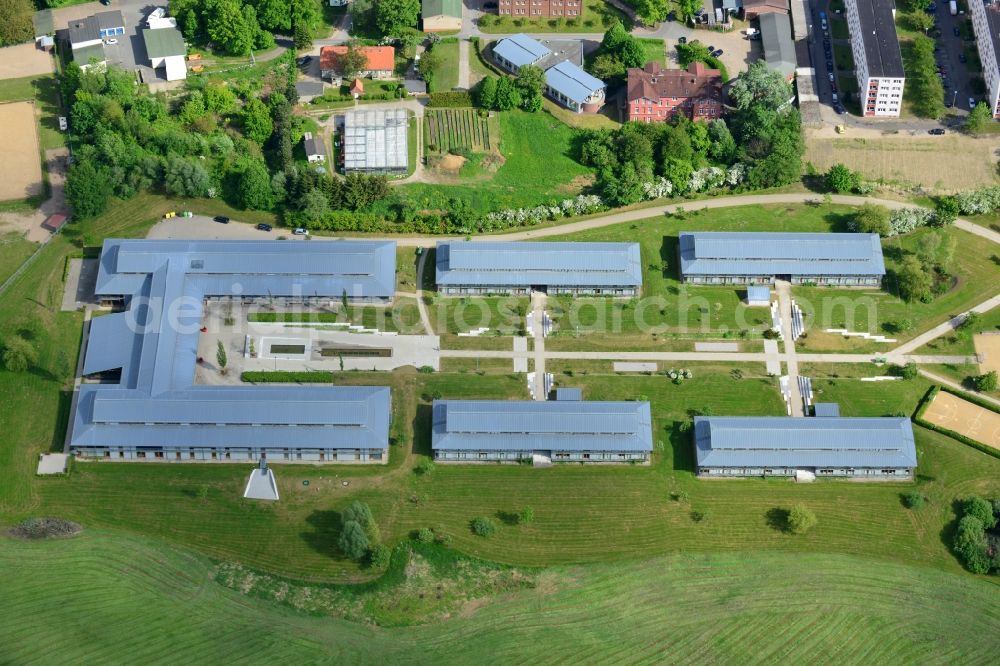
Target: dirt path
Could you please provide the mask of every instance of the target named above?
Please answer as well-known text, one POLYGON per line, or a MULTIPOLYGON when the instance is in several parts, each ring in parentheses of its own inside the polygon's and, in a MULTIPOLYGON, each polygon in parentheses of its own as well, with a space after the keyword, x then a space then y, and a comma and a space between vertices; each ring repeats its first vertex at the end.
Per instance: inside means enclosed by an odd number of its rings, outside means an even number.
POLYGON ((469 90, 471 86, 470 79, 470 65, 469 61, 470 53, 470 44, 467 40, 463 39, 459 41, 458 83, 457 87, 465 90, 469 90))

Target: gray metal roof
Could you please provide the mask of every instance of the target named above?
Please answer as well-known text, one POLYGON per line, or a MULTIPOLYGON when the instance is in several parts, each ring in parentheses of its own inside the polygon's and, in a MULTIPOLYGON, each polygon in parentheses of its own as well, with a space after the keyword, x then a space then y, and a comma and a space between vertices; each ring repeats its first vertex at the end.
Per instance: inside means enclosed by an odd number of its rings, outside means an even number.
POLYGON ((345 292, 353 299, 391 298, 395 290, 395 242, 343 241, 300 243, 274 241, 155 241, 106 239, 100 260, 95 294, 128 296, 129 310, 93 319, 83 366, 85 374, 121 369, 120 383, 82 386, 72 437, 73 446, 93 446, 102 444, 227 446, 270 446, 383 448, 387 445, 389 392, 387 388, 321 387, 234 387, 194 386, 194 376, 203 298, 210 296, 327 297, 338 300, 345 292))
POLYGON ((70 21, 68 24, 68 32, 71 45, 100 39, 100 29, 96 16, 89 16, 84 18, 70 21))
POLYGON ((557 388, 555 392, 555 399, 561 401, 578 401, 582 400, 582 389, 573 387, 565 387, 563 388, 557 388))
POLYGON ((752 301, 770 301, 770 288, 762 285, 752 285, 747 288, 747 300, 752 301))
POLYGON ((884 275, 885 269, 880 241, 877 234, 845 233, 732 232, 681 232, 679 239, 682 275, 691 275, 884 275))
POLYGON ((326 148, 321 136, 315 136, 310 132, 305 132, 303 139, 304 149, 307 156, 318 155, 326 156, 326 148))
POLYGON ((529 242, 456 241, 458 242, 438 242, 436 254, 436 281, 438 285, 528 286, 536 285, 567 286, 642 286, 642 274, 639 244, 635 243, 529 242))
POLYGON ((105 29, 116 28, 125 26, 125 20, 120 10, 111 10, 109 11, 97 12, 94 16, 100 29, 105 29))
POLYGON ((545 71, 546 85, 553 90, 560 93, 576 103, 581 104, 596 93, 605 88, 604 82, 589 74, 580 67, 568 61, 562 61, 545 71))
POLYGON ((839 417, 840 415, 839 403, 825 403, 819 402, 814 404, 814 413, 816 417, 839 417))
POLYGON ((895 28, 894 14, 895 6, 893 0, 854 0, 861 28, 861 36, 864 46, 869 76, 900 78, 905 77, 900 49, 895 28))
POLYGON ((694 421, 697 463, 699 467, 840 467, 863 468, 870 467, 915 468, 917 463, 913 432, 909 419, 904 417, 866 418, 854 417, 798 418, 793 417, 696 417, 694 421))
POLYGON ((344 166, 346 171, 372 171, 376 172, 397 171, 406 171, 408 166, 408 116, 404 109, 349 111, 345 115, 343 142, 344 146, 344 166))
POLYGON ((550 54, 551 50, 538 41, 521 33, 501 40, 493 46, 493 53, 500 56, 517 67, 534 64, 550 54))
POLYGON ((652 441, 650 407, 648 402, 548 401, 488 401, 438 400, 432 404, 432 449, 437 450, 501 450, 652 451, 652 441))
POLYGON ((167 27, 166 28, 150 29, 143 30, 142 34, 148 57, 151 59, 174 56, 184 56, 188 52, 182 33, 177 28, 167 27))
POLYGON ((794 43, 792 39, 790 20, 788 14, 778 13, 766 13, 759 16, 760 29, 765 61, 769 68, 781 72, 785 77, 793 75, 797 65, 794 43))

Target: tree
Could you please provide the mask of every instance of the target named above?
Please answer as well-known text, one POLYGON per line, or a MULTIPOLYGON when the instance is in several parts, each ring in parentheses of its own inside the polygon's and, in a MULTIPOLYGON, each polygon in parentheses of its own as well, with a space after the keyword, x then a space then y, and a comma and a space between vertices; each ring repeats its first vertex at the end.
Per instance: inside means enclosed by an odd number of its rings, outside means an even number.
POLYGON ((909 380, 916 379, 919 375, 919 370, 918 366, 915 362, 911 361, 902 367, 901 375, 904 379, 909 380))
POLYGON ((545 83, 545 75, 541 68, 531 65, 527 65, 520 68, 515 83, 522 99, 521 107, 526 111, 533 112, 540 110, 542 103, 542 90, 545 83))
POLYGON ((854 191, 858 187, 860 179, 858 175, 843 164, 838 163, 832 166, 826 174, 826 179, 827 187, 838 193, 846 193, 854 191))
POLYGON ((935 202, 935 214, 932 224, 935 226, 949 226, 956 220, 960 210, 960 205, 957 198, 953 196, 941 196, 935 202))
POLYGON ((271 187, 270 176, 264 163, 259 160, 249 160, 239 176, 239 204, 243 209, 262 210, 270 210, 274 205, 274 196, 271 187))
POLYGON ((629 4, 632 6, 637 16, 642 19, 645 24, 652 25, 664 21, 667 17, 670 10, 670 5, 668 0, 630 0, 629 4))
POLYGON ((416 28, 420 10, 420 0, 379 0, 375 6, 375 23, 382 35, 398 37, 407 29, 416 28))
MULTIPOLYGON (((353 78, 368 68, 368 57, 357 42, 352 40, 347 45, 346 53, 339 57, 339 62, 342 76, 346 78, 353 78)), ((424 58, 427 58, 429 54, 425 54, 424 58)))
POLYGON ((937 257, 938 250, 941 244, 941 236, 937 233, 926 233, 919 238, 917 246, 916 253, 921 262, 927 265, 934 265, 937 257))
POLYGON ((380 569, 387 567, 391 558, 391 550, 386 546, 382 544, 376 544, 370 549, 369 556, 369 561, 372 567, 380 569))
POLYGON ((221 340, 217 342, 217 346, 216 359, 219 368, 224 374, 228 363, 227 353, 223 342, 221 340))
POLYGON ((690 64, 696 62, 703 62, 709 58, 711 54, 707 46, 698 40, 694 40, 685 44, 678 43, 675 47, 678 55, 678 61, 681 66, 686 68, 690 64))
POLYGON ((201 164, 189 159, 176 156, 171 156, 168 160, 164 175, 164 186, 168 193, 184 197, 202 197, 207 195, 211 182, 210 176, 201 164))
POLYGON ((609 53, 601 53, 595 57, 588 70, 594 76, 605 81, 624 76, 625 72, 625 68, 622 62, 615 54, 609 53))
POLYGON ((66 197, 76 219, 86 219, 94 217, 104 212, 112 192, 112 186, 105 171, 96 167, 89 161, 82 161, 74 164, 68 171, 65 188, 66 197))
POLYGON ((485 109, 494 109, 496 104, 497 84, 497 80, 493 77, 486 77, 482 82, 478 91, 478 100, 479 106, 485 109))
POLYGON ((349 520, 342 524, 341 532, 338 538, 338 546, 344 555, 353 560, 359 560, 369 551, 369 541, 362 526, 357 521, 349 520))
POLYGON ((993 507, 991 503, 983 498, 978 496, 970 496, 963 502, 962 509, 963 516, 971 516, 980 521, 984 529, 993 529, 997 524, 997 520, 993 512, 993 507))
POLYGON ((927 118, 939 118, 945 112, 944 101, 944 91, 941 80, 937 71, 937 63, 934 51, 935 47, 935 41, 927 36, 918 35, 911 42, 909 65, 906 84, 908 89, 912 91, 913 109, 916 115, 927 118))
POLYGON ((477 535, 483 537, 488 537, 493 535, 497 530, 496 524, 489 517, 476 517, 471 522, 471 530, 477 535))
POLYGON ((770 70, 764 61, 757 61, 750 64, 747 70, 740 73, 730 89, 730 96, 738 109, 743 110, 756 106, 774 110, 785 104, 792 96, 791 86, 784 78, 780 72, 770 70))
POLYGON ((630 35, 628 40, 622 44, 618 51, 618 56, 622 64, 626 68, 643 67, 646 59, 645 51, 641 43, 635 38, 630 35))
POLYGON ((34 8, 31 0, 0 0, 0 46, 16 44, 31 41, 35 35, 32 20, 34 8))
POLYGON ((508 76, 504 76, 499 79, 497 86, 496 99, 496 109, 501 111, 510 110, 519 107, 522 102, 520 93, 512 77, 508 76))
POLYGON ((983 102, 979 102, 970 112, 967 119, 967 128, 970 133, 977 134, 982 132, 992 123, 993 118, 988 105, 983 102))
POLYGON ((805 505, 800 503, 795 505, 789 512, 787 517, 788 529, 794 534, 803 534, 807 532, 816 525, 818 521, 813 511, 805 505))
POLYGON ((20 373, 26 371, 38 362, 38 353, 35 347, 29 340, 16 336, 13 336, 4 341, 3 347, 2 358, 5 369, 11 372, 20 373))
POLYGON ((692 19, 695 15, 697 11, 703 7, 703 3, 702 0, 676 0, 675 5, 682 18, 686 20, 692 19))
POLYGON ((907 255, 903 260, 896 276, 899 293, 900 297, 909 302, 921 300, 925 301, 931 297, 932 278, 918 258, 912 255, 907 255))
POLYGON ((858 208, 854 216, 854 228, 857 232, 864 233, 876 233, 882 236, 887 236, 890 234, 889 211, 886 207, 874 204, 865 204, 858 208))
POLYGON ((204 98, 206 107, 211 111, 221 116, 229 114, 235 109, 236 103, 236 96, 228 86, 223 84, 213 84, 207 86, 204 91, 204 98))
POLYGON ((356 522, 362 527, 369 542, 374 543, 378 542, 380 539, 379 529, 367 504, 359 501, 354 501, 342 514, 342 519, 345 523, 352 521, 356 522))
POLYGON ((289 11, 289 5, 288 0, 252 0, 256 9, 259 25, 266 30, 283 34, 287 34, 292 28, 292 12, 289 11))
POLYGON ((601 51, 605 53, 616 53, 622 44, 629 40, 631 36, 624 26, 620 19, 615 19, 603 36, 601 47, 601 51))
POLYGON ((263 145, 271 135, 273 131, 273 123, 268 109, 259 98, 254 98, 245 105, 242 111, 241 116, 244 132, 247 137, 259 144, 263 145))
POLYGON ((989 392, 997 390, 998 382, 998 375, 997 371, 993 370, 986 373, 979 375, 974 378, 974 384, 977 391, 984 392, 989 392))
POLYGON ((252 15, 253 23, 249 22, 251 17, 243 10, 254 8, 241 6, 240 0, 215 0, 208 4, 205 11, 207 15, 206 30, 208 37, 219 48, 225 52, 236 55, 246 55, 250 54, 255 44, 260 27, 256 20, 256 13, 252 15))
POLYGON ((934 18, 922 10, 906 13, 905 20, 911 29, 925 33, 935 26, 934 18))
POLYGON ((971 515, 965 515, 959 522, 955 537, 954 548, 961 558, 969 571, 979 574, 986 574, 990 568, 990 560, 987 554, 988 545, 985 533, 985 526, 979 518, 971 515))
POLYGON ((905 507, 912 509, 918 509, 923 506, 925 499, 923 495, 918 491, 909 491, 901 495, 901 499, 905 507))

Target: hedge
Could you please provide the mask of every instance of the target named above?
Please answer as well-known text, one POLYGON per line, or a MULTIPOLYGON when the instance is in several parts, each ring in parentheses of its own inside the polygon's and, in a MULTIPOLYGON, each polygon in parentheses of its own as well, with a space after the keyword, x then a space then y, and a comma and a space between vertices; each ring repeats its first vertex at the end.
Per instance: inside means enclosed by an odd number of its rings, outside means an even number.
POLYGON ((934 385, 930 388, 919 404, 913 418, 914 422, 921 426, 957 440, 988 455, 1000 458, 1000 450, 993 448, 954 431, 932 423, 923 419, 923 415, 939 391, 943 390, 951 394, 995 412, 1000 413, 1000 409, 993 405, 974 396, 943 386, 934 385))
POLYGON ((443 91, 428 94, 429 99, 428 106, 440 108, 469 107, 473 106, 473 102, 470 94, 465 91, 443 91))
POLYGON ((244 371, 241 375, 241 381, 251 383, 332 383, 334 379, 333 373, 325 371, 244 371))

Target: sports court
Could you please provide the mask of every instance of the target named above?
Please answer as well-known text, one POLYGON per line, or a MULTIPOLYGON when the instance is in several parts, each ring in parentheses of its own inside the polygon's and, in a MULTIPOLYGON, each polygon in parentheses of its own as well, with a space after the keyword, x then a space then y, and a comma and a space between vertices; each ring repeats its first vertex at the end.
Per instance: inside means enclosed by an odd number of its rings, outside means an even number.
POLYGON ((974 342, 976 353, 980 355, 983 360, 979 365, 980 372, 985 373, 991 371, 996 371, 1000 374, 1000 335, 986 334, 979 334, 974 336, 974 342))
POLYGON ((1000 414, 984 408, 944 391, 939 391, 922 417, 931 423, 948 429, 994 448, 1000 449, 1000 414))
POLYGON ((43 190, 38 134, 35 117, 35 106, 29 102, 18 102, 0 105, 0 143, 3 147, 4 160, 0 160, 0 201, 23 199, 40 194, 43 190))

